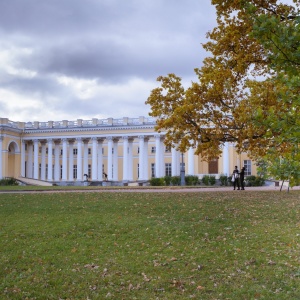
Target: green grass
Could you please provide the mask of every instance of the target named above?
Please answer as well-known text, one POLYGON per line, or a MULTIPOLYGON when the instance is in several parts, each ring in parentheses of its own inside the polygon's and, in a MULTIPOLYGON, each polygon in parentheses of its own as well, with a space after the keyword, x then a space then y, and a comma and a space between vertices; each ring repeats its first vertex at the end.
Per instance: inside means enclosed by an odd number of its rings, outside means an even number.
POLYGON ((0 299, 178 299, 300 299, 300 192, 281 193, 277 191, 234 193, 227 192, 199 193, 122 193, 117 191, 110 193, 92 191, 88 193, 66 193, 0 194, 0 299))

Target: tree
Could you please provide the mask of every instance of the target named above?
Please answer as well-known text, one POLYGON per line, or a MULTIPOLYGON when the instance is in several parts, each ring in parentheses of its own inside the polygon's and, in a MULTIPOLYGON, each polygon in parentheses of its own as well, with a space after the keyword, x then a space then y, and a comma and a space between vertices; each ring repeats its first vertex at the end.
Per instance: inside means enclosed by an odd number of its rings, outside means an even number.
POLYGON ((249 1, 239 0, 235 1, 211 0, 216 9, 218 26, 207 34, 209 41, 202 46, 212 55, 204 59, 202 67, 194 70, 198 76, 198 82, 192 82, 191 86, 185 90, 181 83, 181 79, 174 74, 157 77, 161 85, 153 90, 145 103, 151 105, 151 111, 150 115, 157 118, 156 131, 166 131, 166 144, 177 147, 180 151, 184 151, 191 146, 196 148, 195 154, 201 154, 203 159, 209 160, 220 155, 224 142, 234 142, 238 151, 247 151, 254 158, 265 157, 266 161, 270 161, 275 152, 277 156, 283 157, 296 152, 300 137, 298 116, 299 110, 299 67, 300 59, 299 0, 295 0, 293 5, 285 5, 275 0, 253 0, 249 1))

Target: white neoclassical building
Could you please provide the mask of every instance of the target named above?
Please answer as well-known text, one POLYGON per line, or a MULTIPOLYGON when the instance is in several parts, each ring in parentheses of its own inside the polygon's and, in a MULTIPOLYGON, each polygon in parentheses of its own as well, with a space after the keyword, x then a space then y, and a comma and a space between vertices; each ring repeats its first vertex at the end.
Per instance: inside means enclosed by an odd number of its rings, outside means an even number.
POLYGON ((103 181, 103 173, 107 174, 108 180, 117 182, 146 181, 153 177, 162 177, 166 175, 175 176, 180 175, 181 163, 185 168, 185 173, 189 175, 196 175, 201 177, 205 174, 213 174, 217 176, 221 174, 231 175, 235 165, 246 166, 247 175, 256 175, 256 166, 249 158, 246 153, 238 154, 235 149, 233 144, 227 143, 224 147, 222 156, 208 163, 201 160, 200 156, 194 154, 194 149, 190 149, 185 153, 179 153, 176 149, 165 147, 164 142, 164 133, 158 133, 154 130, 155 124, 155 119, 146 117, 132 118, 125 117, 121 119, 99 119, 85 120, 79 119, 75 121, 19 122, 12 121, 7 118, 0 118, 0 179, 5 177, 28 178, 60 184, 81 184, 87 177, 92 181, 103 181))

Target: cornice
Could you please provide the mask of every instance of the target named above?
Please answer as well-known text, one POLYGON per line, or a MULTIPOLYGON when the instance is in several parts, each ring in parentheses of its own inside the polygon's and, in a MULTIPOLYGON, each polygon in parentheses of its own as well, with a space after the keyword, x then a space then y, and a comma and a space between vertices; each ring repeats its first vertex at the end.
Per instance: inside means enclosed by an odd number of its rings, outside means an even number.
POLYGON ((139 125, 135 126, 129 125, 131 126, 116 126, 100 127, 94 126, 96 127, 84 127, 64 128, 59 128, 39 129, 29 129, 24 130, 24 134, 28 134, 49 133, 61 133, 76 132, 107 131, 119 130, 126 131, 140 129, 154 129, 156 125, 139 125))

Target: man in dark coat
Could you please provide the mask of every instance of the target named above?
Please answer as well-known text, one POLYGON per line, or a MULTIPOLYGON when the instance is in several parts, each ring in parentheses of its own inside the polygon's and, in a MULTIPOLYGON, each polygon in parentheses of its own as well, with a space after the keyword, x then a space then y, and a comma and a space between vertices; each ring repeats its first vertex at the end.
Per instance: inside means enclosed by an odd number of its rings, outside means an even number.
POLYGON ((245 185, 244 180, 245 171, 245 167, 244 166, 241 170, 240 174, 240 178, 241 190, 245 190, 245 187, 244 189, 245 185))

